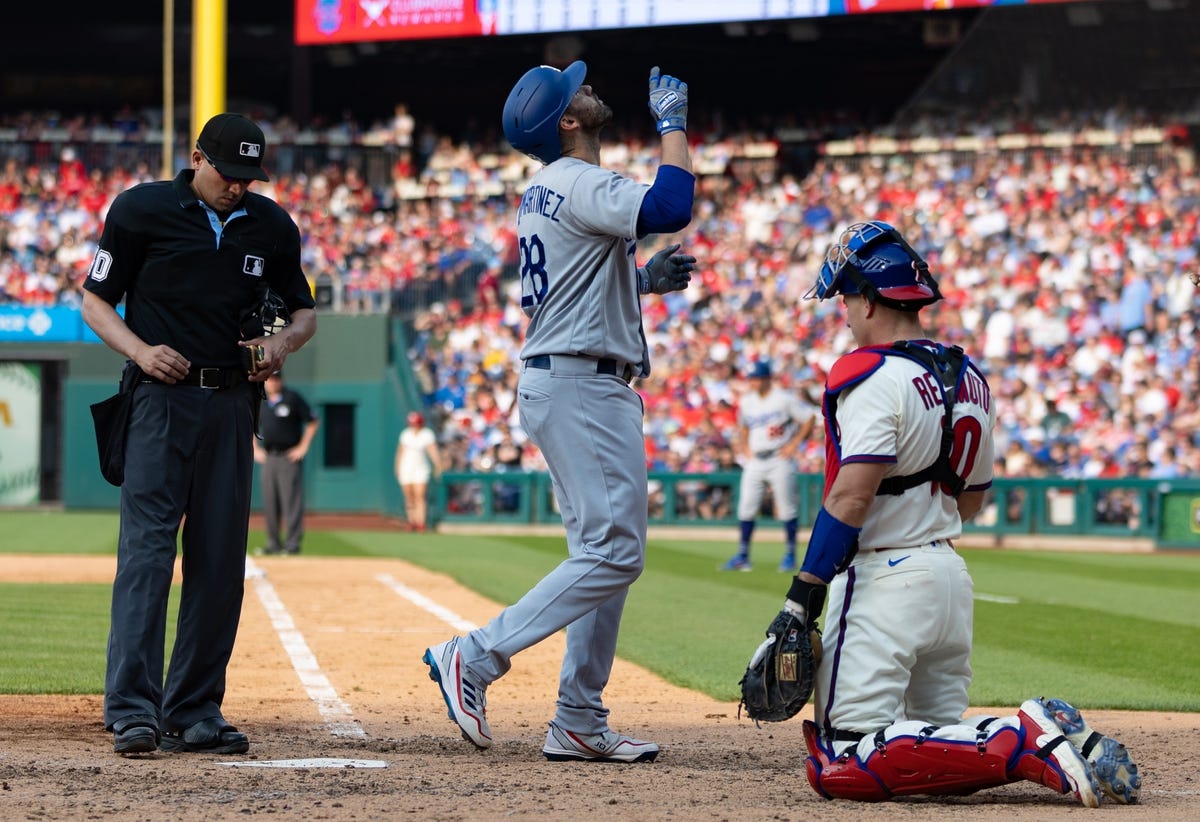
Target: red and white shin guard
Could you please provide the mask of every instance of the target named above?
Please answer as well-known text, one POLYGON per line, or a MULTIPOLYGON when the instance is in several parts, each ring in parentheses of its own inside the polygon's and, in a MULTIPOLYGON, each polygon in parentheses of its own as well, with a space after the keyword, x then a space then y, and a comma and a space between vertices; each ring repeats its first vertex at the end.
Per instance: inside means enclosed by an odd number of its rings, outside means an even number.
POLYGON ((804 721, 804 738, 810 754, 806 761, 806 774, 811 787, 824 797, 868 801, 883 801, 899 796, 919 794, 940 795, 961 795, 1023 779, 1041 784, 1059 793, 1073 793, 1086 805, 1095 807, 1089 799, 1095 796, 1086 773, 1076 773, 1081 758, 1061 734, 1047 734, 1043 727, 1023 713, 1003 721, 988 717, 975 726, 957 725, 938 728, 915 722, 898 723, 869 737, 838 756, 821 738, 820 729, 812 721, 804 721))

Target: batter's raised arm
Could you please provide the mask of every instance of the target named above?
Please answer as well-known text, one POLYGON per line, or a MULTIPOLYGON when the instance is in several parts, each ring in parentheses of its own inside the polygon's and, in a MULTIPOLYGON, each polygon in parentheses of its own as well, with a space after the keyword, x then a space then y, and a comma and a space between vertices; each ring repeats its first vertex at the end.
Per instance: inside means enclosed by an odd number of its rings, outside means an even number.
POLYGON ((649 79, 649 107, 656 120, 656 128, 662 139, 662 163, 679 167, 690 173, 692 169, 686 135, 688 107, 688 85, 674 76, 661 74, 659 67, 651 68, 649 79))
POLYGON ((655 181, 643 200, 638 218, 637 231, 639 237, 657 233, 672 233, 682 230, 690 222, 694 196, 695 185, 686 133, 686 124, 688 104, 688 85, 677 78, 661 74, 657 66, 651 70, 649 84, 649 107, 655 118, 656 127, 662 139, 662 157, 655 181))

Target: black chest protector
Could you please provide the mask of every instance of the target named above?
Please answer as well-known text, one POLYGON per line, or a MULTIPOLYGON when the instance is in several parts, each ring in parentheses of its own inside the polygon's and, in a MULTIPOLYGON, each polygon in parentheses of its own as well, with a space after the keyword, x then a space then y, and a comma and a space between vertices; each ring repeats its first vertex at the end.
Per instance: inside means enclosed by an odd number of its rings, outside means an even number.
POLYGON ((960 346, 938 346, 933 350, 919 344, 906 341, 898 341, 882 352, 889 355, 903 356, 918 363, 936 377, 941 388, 945 411, 942 420, 942 431, 939 454, 933 463, 913 474, 889 477, 882 480, 875 495, 898 495, 910 488, 929 482, 939 483, 956 499, 965 489, 965 479, 955 472, 950 459, 954 442, 953 409, 956 402, 957 392, 968 359, 960 346))

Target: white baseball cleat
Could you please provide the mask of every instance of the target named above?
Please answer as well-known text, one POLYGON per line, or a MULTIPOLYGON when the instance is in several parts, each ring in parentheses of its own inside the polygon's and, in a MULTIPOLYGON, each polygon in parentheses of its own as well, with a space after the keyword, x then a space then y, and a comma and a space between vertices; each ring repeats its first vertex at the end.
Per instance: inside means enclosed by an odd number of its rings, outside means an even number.
POLYGON ((459 637, 426 649, 422 659, 430 667, 429 678, 437 682, 448 709, 448 716, 459 725, 464 739, 483 749, 492 746, 492 739, 486 717, 486 684, 464 666, 458 648, 459 637))
POLYGON ((649 762, 655 759, 660 749, 656 743, 634 739, 625 735, 609 730, 599 734, 581 734, 565 730, 554 722, 550 722, 543 750, 544 756, 551 761, 588 761, 622 763, 649 762))
POLYGON ((1023 733, 1023 748, 1019 753, 1011 774, 1042 785, 1063 794, 1072 794, 1086 807, 1095 808, 1100 806, 1100 789, 1092 766, 1069 741, 1043 703, 1035 698, 1024 702, 1017 714, 1023 733))
POLYGON ((1041 698, 1041 701, 1057 725, 1084 758, 1092 764, 1098 782, 1105 795, 1115 802, 1123 804, 1134 804, 1138 802, 1142 780, 1137 767, 1125 746, 1110 737, 1097 733, 1090 728, 1077 709, 1065 700, 1041 698))

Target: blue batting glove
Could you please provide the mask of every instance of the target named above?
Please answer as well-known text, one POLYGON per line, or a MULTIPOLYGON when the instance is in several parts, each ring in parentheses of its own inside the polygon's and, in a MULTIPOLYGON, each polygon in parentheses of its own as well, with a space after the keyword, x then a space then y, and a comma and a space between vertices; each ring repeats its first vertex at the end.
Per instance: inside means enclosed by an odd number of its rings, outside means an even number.
POLYGON ((656 120, 656 129, 660 135, 675 131, 686 131, 686 126, 688 107, 688 85, 673 76, 661 74, 658 66, 651 69, 649 80, 649 107, 656 120))

